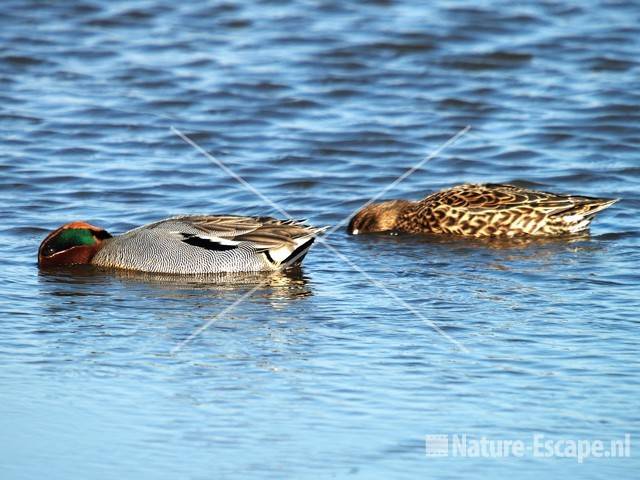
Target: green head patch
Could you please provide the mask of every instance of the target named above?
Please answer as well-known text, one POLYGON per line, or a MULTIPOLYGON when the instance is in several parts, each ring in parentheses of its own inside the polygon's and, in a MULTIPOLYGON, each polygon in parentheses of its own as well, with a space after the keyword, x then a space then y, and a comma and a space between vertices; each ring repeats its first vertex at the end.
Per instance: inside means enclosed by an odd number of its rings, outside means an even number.
POLYGON ((87 246, 94 245, 97 241, 97 240, 94 234, 90 229, 78 228, 69 228, 60 231, 60 233, 54 237, 50 239, 44 247, 42 254, 46 256, 50 256, 54 254, 68 249, 73 247, 87 245, 87 246))

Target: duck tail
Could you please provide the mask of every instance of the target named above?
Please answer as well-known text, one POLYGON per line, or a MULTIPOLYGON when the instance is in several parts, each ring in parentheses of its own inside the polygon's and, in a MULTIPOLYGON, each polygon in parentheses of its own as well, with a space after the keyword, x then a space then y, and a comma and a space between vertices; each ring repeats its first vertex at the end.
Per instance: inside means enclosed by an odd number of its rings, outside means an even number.
POLYGON ((586 197, 573 197, 575 204, 571 207, 563 211, 558 213, 562 221, 567 227, 570 233, 577 233, 588 229, 596 214, 609 207, 620 200, 619 198, 615 199, 596 198, 586 197))
POLYGON ((279 265, 280 269, 294 268, 300 265, 314 242, 317 235, 322 233, 330 227, 321 227, 319 228, 308 228, 308 234, 297 237, 293 239, 293 244, 275 249, 269 250, 269 256, 273 262, 279 265))
POLYGON ((593 218, 598 213, 609 207, 621 199, 590 198, 592 197, 574 197, 575 205, 563 213, 564 215, 571 214, 580 215, 585 218, 593 218))

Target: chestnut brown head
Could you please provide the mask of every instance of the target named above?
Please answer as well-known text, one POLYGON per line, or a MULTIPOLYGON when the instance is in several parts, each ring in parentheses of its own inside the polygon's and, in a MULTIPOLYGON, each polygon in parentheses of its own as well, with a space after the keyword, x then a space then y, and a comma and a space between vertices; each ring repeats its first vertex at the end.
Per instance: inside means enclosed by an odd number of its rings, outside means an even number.
POLYGON ((41 243, 38 253, 38 266, 42 268, 83 264, 88 264, 99 249, 103 241, 112 237, 107 231, 84 222, 73 222, 64 225, 49 234, 41 243))
POLYGON ((355 235, 360 234, 379 232, 392 231, 396 228, 397 221, 405 209, 411 202, 404 200, 393 200, 369 205, 360 210, 351 220, 347 229, 348 233, 355 235))

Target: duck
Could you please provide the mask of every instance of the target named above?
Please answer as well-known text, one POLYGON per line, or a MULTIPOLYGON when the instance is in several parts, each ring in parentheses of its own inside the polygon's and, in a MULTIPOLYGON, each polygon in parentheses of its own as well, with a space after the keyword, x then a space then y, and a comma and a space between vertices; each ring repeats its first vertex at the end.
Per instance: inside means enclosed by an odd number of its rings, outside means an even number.
POLYGON ((525 188, 507 184, 463 184, 433 193, 418 201, 393 200, 367 205, 358 211, 349 222, 347 232, 353 235, 385 232, 415 234, 440 234, 473 237, 547 237, 578 234, 588 229, 595 215, 620 200, 573 195, 565 195, 525 188))
POLYGON ((49 233, 41 243, 38 252, 38 264, 40 268, 60 267, 86 264, 101 267, 160 274, 212 274, 219 273, 279 271, 299 266, 311 247, 317 235, 327 229, 308 226, 304 220, 281 220, 270 217, 223 215, 182 215, 165 219, 136 228, 114 237, 104 229, 82 221, 70 222, 49 233))

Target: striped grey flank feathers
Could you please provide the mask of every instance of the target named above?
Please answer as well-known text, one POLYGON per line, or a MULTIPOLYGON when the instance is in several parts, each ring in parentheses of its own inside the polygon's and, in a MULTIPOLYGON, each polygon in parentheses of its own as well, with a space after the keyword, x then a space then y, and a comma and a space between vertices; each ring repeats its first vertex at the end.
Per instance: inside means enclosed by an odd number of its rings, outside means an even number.
POLYGON ((196 215, 173 217, 140 227, 106 240, 91 262, 97 266, 117 268, 157 273, 188 274, 205 274, 209 273, 275 271, 299 265, 313 243, 315 236, 326 229, 307 226, 301 221, 288 220, 284 221, 268 217, 257 217, 196 215))

